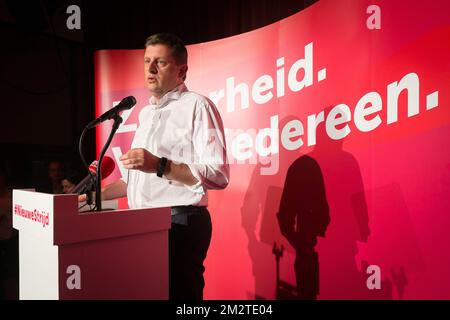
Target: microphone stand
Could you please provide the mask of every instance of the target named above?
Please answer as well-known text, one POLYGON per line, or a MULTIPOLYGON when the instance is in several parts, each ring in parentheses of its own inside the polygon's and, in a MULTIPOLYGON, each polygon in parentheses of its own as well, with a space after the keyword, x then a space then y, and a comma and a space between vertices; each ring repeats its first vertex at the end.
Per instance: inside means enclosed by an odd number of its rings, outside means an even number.
POLYGON ((86 133, 91 127, 88 124, 83 130, 79 139, 78 151, 83 164, 85 167, 90 177, 90 183, 85 187, 86 199, 86 204, 91 205, 93 201, 92 196, 92 189, 95 185, 95 178, 91 171, 90 172, 89 167, 84 157, 83 152, 82 150, 84 137, 86 133))
POLYGON ((112 129, 106 143, 100 153, 100 154, 97 165, 96 172, 97 173, 96 180, 96 186, 95 203, 96 207, 95 211, 101 211, 102 209, 101 198, 101 179, 102 181, 101 172, 101 167, 102 161, 107 149, 111 143, 113 137, 123 120, 118 114, 115 114, 113 118, 114 122, 112 126, 112 129))

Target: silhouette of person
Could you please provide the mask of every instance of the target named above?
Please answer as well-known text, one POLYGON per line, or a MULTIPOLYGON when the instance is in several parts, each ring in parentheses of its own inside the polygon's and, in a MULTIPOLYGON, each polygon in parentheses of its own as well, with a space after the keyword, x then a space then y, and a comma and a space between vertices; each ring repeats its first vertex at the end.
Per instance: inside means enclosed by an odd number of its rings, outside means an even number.
POLYGON ((48 163, 48 167, 47 178, 45 182, 42 186, 38 188, 38 191, 41 192, 55 194, 63 194, 63 188, 61 183, 64 176, 64 167, 63 163, 57 160, 53 160, 48 163))
MULTIPOLYGON (((276 279, 274 264, 274 257, 272 250, 274 242, 285 247, 285 252, 283 256, 283 261, 291 259, 294 252, 286 240, 281 234, 278 226, 276 214, 278 210, 283 188, 284 180, 289 165, 298 157, 298 153, 284 150, 280 148, 279 153, 275 154, 263 159, 259 158, 257 163, 254 167, 247 189, 241 209, 241 223, 248 240, 248 245, 247 247, 252 266, 252 272, 254 279, 254 291, 248 294, 249 299, 273 299, 280 296, 276 281, 272 283, 272 279, 276 279)), ((280 120, 279 126, 282 127, 288 122, 297 118, 290 115, 280 120)), ((294 279, 284 279, 288 282, 281 281, 284 287, 288 286, 289 282, 294 283, 294 279)), ((289 295, 290 292, 283 292, 283 296, 289 295)), ((283 269, 283 264, 280 264, 280 268, 283 269)))
MULTIPOLYGON (((366 273, 358 270, 356 259, 358 252, 358 242, 367 242, 370 233, 369 226, 369 219, 364 187, 358 162, 352 154, 343 149, 344 139, 332 139, 326 130, 325 123, 320 123, 316 130, 316 144, 313 149, 308 155, 316 161, 320 166, 326 191, 330 217, 330 221, 324 241, 319 241, 316 249, 320 254, 320 276, 321 284, 319 299, 361 299, 370 298, 371 294, 366 286, 366 273)), ((324 111, 324 118, 327 118, 332 109, 340 107, 327 107, 324 111)), ((345 118, 344 112, 342 112, 343 118, 345 118)))
POLYGON ((277 216, 281 233, 289 242, 296 251, 296 258, 294 268, 296 276, 297 290, 298 299, 316 300, 319 293, 319 265, 318 254, 315 250, 318 236, 324 237, 328 225, 330 221, 329 210, 322 173, 318 164, 311 156, 305 155, 299 158, 290 166, 288 170, 280 203, 280 207, 277 216))

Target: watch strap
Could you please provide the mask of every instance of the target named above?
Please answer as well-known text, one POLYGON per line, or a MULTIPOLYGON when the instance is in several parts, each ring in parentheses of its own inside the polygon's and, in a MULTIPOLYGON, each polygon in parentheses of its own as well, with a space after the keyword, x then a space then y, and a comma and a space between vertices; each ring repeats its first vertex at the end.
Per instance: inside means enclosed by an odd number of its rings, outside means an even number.
POLYGON ((167 164, 168 159, 164 157, 161 157, 158 168, 157 175, 158 177, 162 178, 163 175, 165 171, 167 164))

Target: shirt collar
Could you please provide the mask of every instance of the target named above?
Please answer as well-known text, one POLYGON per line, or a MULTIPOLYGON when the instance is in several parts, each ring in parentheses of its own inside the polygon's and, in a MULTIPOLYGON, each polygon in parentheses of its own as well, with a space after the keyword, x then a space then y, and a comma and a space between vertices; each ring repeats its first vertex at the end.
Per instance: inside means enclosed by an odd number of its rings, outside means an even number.
POLYGON ((157 108, 161 108, 166 105, 168 101, 173 100, 177 100, 181 97, 182 93, 187 91, 187 86, 183 83, 176 87, 172 90, 168 92, 157 102, 155 97, 154 96, 150 97, 149 102, 152 107, 157 108))

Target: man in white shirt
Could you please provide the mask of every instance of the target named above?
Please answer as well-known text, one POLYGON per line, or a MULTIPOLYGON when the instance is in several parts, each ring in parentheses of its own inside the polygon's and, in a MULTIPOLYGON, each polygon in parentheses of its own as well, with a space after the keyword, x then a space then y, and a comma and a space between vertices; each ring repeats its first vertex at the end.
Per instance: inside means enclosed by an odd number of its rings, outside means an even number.
POLYGON ((145 46, 144 65, 146 85, 151 94, 150 105, 142 109, 139 115, 139 124, 130 150, 120 158, 125 168, 129 170, 128 179, 119 180, 105 187, 102 193, 102 199, 107 200, 128 196, 129 208, 158 207, 172 207, 172 224, 169 234, 169 298, 177 300, 182 299, 202 300, 204 283, 203 275, 204 269, 203 262, 206 257, 211 237, 211 221, 207 206, 208 202, 207 189, 224 189, 229 183, 229 168, 227 163, 225 139, 222 121, 219 112, 212 102, 204 96, 188 91, 184 83, 187 71, 187 50, 179 38, 170 34, 156 34, 147 38, 145 46))

